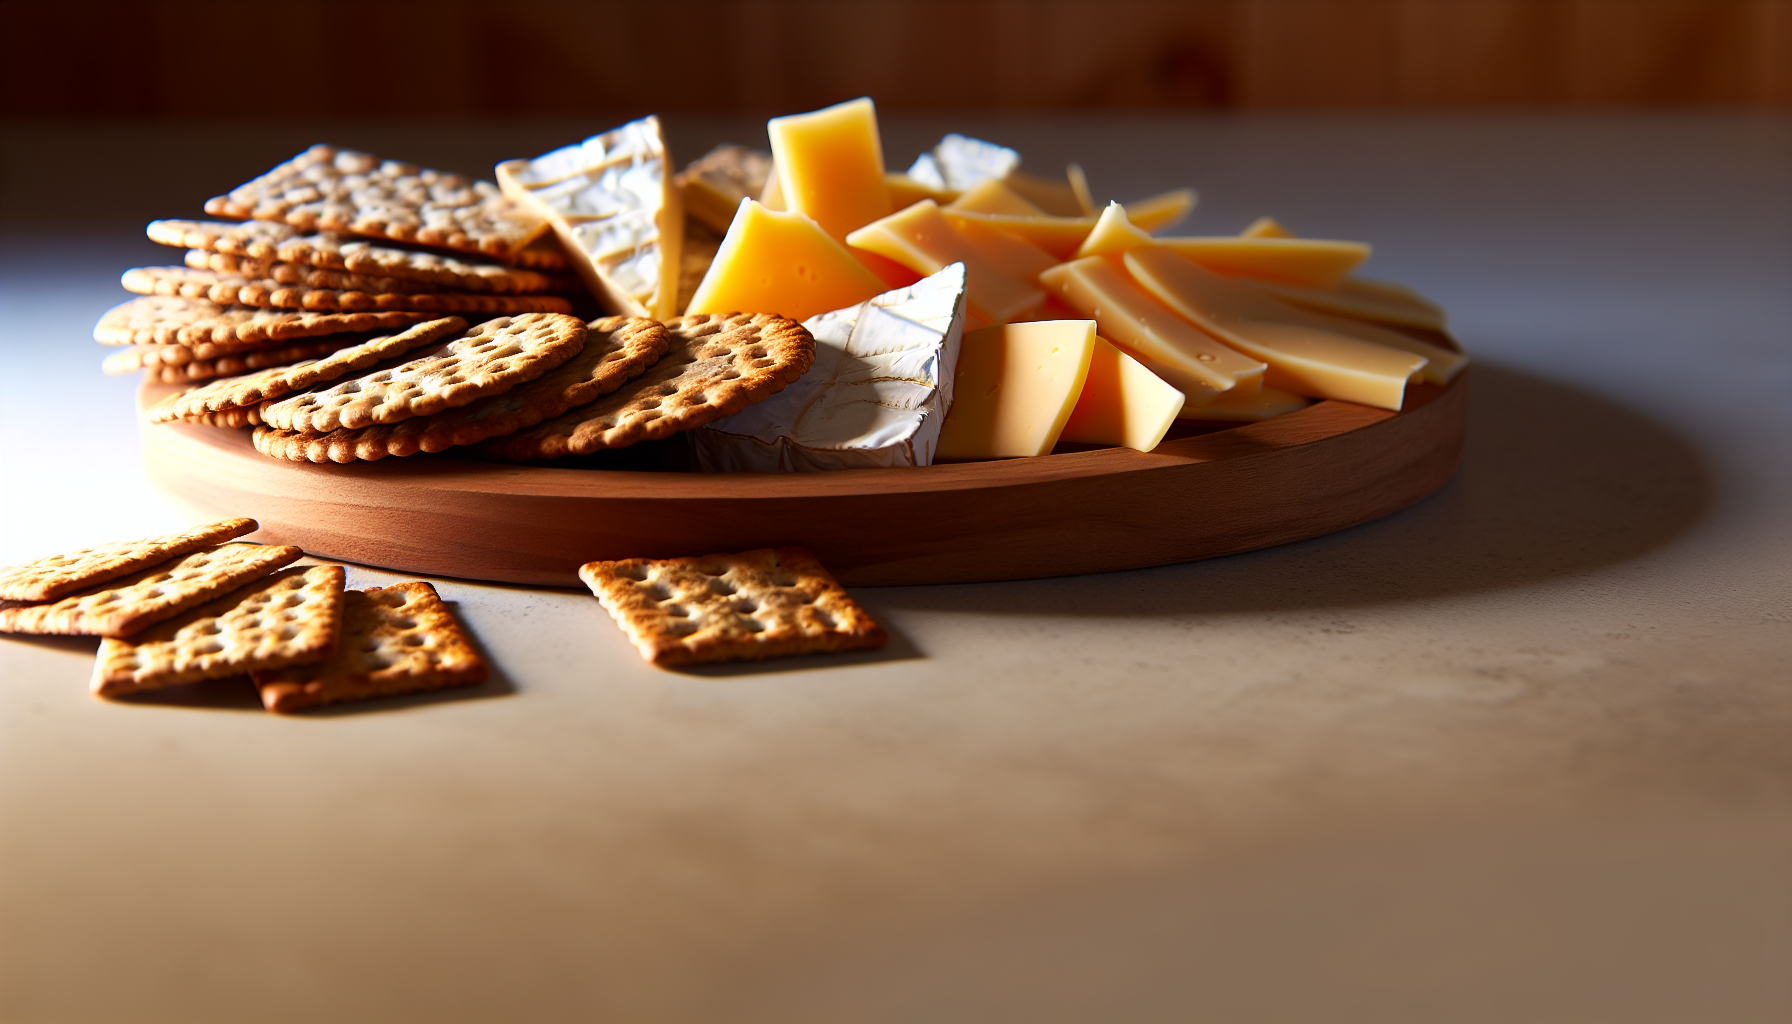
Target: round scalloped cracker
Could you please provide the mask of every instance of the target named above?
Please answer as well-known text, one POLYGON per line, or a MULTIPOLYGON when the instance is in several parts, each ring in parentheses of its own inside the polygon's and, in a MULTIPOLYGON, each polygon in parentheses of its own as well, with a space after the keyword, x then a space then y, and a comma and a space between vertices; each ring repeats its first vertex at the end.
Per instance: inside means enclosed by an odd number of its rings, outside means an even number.
POLYGON ((138 268, 152 271, 155 278, 171 278, 179 284, 157 281, 153 291, 145 291, 126 283, 125 288, 144 294, 171 294, 170 287, 197 289, 199 297, 205 297, 217 277, 208 281, 184 276, 194 271, 247 280, 269 280, 279 285, 367 292, 431 293, 442 290, 436 285, 426 282, 386 276, 374 276, 299 263, 262 260, 194 248, 186 252, 180 275, 161 273, 177 268, 138 268))
POLYGON ((493 458, 516 461, 587 454, 602 449, 624 447, 691 429, 763 400, 802 376, 814 361, 815 343, 808 331, 792 320, 769 314, 702 314, 676 318, 666 324, 673 341, 666 354, 631 385, 526 431, 480 444, 480 453, 493 458))
POLYGON ((120 281, 127 290, 141 294, 203 299, 222 305, 332 312, 403 310, 443 314, 460 313, 509 315, 536 312, 566 313, 571 311, 571 302, 559 296, 392 292, 376 292, 284 283, 270 279, 251 279, 183 266, 134 268, 126 272, 120 281))
POLYGON ((143 368, 149 381, 167 384, 183 384, 239 375, 272 367, 283 367, 330 354, 338 349, 340 341, 327 337, 319 340, 303 339, 293 344, 254 349, 203 360, 194 360, 176 364, 150 362, 160 347, 150 346, 125 350, 108 357, 102 367, 107 374, 120 374, 143 368), (137 366, 126 362, 133 357, 141 361, 137 366))
POLYGON ((500 394, 483 397, 467 405, 391 424, 382 424, 356 429, 342 429, 319 435, 265 427, 255 432, 254 444, 264 455, 294 461, 347 463, 437 451, 511 434, 618 389, 655 362, 670 345, 671 335, 661 323, 650 319, 617 316, 590 322, 584 348, 575 357, 544 376, 500 394))
POLYGON ((545 374, 575 356, 585 344, 586 325, 574 317, 548 312, 488 320, 442 347, 400 365, 338 383, 331 387, 302 392, 264 405, 260 413, 267 424, 277 428, 315 434, 400 421, 467 404, 480 397, 500 393, 545 374))
POLYGON ((205 249, 251 256, 272 255, 277 244, 298 235, 297 230, 289 225, 264 221, 232 222, 167 219, 151 221, 146 230, 149 239, 164 245, 195 249, 205 249))
POLYGON ((396 334, 375 337, 351 346, 339 348, 321 358, 263 369, 247 375, 219 380, 187 392, 170 396, 146 411, 145 416, 152 424, 179 420, 236 426, 261 422, 258 414, 252 421, 229 416, 220 422, 217 414, 254 409, 262 403, 361 370, 466 329, 467 321, 456 316, 421 323, 396 334))
POLYGON ((204 344, 248 346, 258 342, 283 341, 334 334, 400 328, 435 318, 431 313, 406 311, 323 313, 220 306, 207 300, 144 295, 109 310, 94 328, 94 340, 105 345, 204 344))

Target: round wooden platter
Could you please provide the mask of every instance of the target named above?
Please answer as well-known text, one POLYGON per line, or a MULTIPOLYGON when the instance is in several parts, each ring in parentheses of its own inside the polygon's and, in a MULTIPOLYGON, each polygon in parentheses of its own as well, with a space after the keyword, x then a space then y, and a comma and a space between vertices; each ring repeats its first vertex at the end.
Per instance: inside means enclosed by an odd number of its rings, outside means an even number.
MULTIPOLYGON (((1451 477, 1465 438, 1468 372, 1445 388, 1414 384, 1400 414, 1327 400, 1275 419, 1166 441, 1150 453, 1104 448, 1024 459, 900 469, 783 474, 717 474, 513 466, 430 454, 345 465, 315 465, 268 459, 252 449, 249 432, 183 424, 141 426, 144 459, 150 480, 196 521, 246 515, 260 521, 259 541, 299 545, 311 555, 423 574, 536 585, 577 586, 577 566, 595 559, 683 556, 788 544, 806 545, 846 584, 859 586, 1012 580, 1135 568, 1237 553, 1319 536, 1387 515, 1429 495, 1451 477)), ((152 402, 173 389, 145 384, 139 401, 152 402)))

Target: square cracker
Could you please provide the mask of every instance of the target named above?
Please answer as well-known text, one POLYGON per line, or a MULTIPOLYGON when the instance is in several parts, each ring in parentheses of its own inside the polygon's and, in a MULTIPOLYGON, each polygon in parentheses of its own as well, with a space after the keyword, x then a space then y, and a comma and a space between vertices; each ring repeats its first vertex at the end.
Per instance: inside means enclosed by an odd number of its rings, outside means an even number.
POLYGON ((487 678, 487 665, 469 643, 431 583, 413 582, 344 593, 341 636, 332 656, 320 663, 252 673, 267 710, 285 714, 315 705, 454 686, 477 686, 487 678))
POLYGON ((185 351, 187 346, 137 346, 112 353, 102 363, 102 372, 111 375, 122 375, 141 369, 146 371, 146 378, 158 383, 179 384, 231 377, 269 368, 287 368, 304 361, 326 356, 338 351, 340 342, 327 336, 316 340, 302 340, 293 344, 231 352, 208 359, 168 360, 170 352, 185 351))
POLYGON ((94 329, 94 341, 107 345, 185 344, 250 345, 260 342, 274 342, 341 333, 399 328, 435 318, 431 313, 408 311, 371 311, 336 313, 221 306, 208 300, 161 296, 141 296, 106 311, 94 329))
POLYGON ((125 637, 267 575, 302 556, 302 550, 291 546, 231 544, 197 550, 169 563, 145 569, 106 584, 77 591, 53 602, 0 601, 0 632, 91 635, 125 637))
POLYGON ((591 562, 582 566, 579 575, 628 635, 646 660, 660 666, 735 660, 753 660, 796 654, 882 648, 888 636, 805 548, 785 547, 697 557, 659 560, 641 559, 591 562))
POLYGON ((290 568, 149 628, 129 639, 104 638, 97 652, 92 692, 107 697, 323 660, 333 648, 340 630, 345 571, 339 564, 290 568))
POLYGON ((374 290, 392 283, 391 279, 362 279, 355 275, 340 275, 348 280, 337 284, 287 283, 272 279, 253 279, 212 270, 183 267, 141 267, 128 270, 120 280, 126 290, 145 295, 205 300, 224 306, 305 310, 314 312, 417 311, 441 314, 459 313, 512 314, 532 312, 570 312, 571 301, 554 295, 519 295, 397 290, 374 290))
POLYGON ((81 588, 93 586, 141 569, 155 566, 202 547, 208 547, 254 532, 259 526, 252 518, 233 518, 168 535, 99 545, 59 555, 45 557, 22 566, 0 570, 0 599, 39 602, 53 600, 81 588))

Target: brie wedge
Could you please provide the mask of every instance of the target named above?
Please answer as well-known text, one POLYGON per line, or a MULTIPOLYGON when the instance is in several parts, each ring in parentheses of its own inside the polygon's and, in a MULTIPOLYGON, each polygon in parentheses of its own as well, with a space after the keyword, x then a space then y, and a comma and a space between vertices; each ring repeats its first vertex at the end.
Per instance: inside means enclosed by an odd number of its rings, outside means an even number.
POLYGON ((964 327, 966 305, 965 266, 955 263, 912 285, 887 292, 859 304, 812 317, 803 324, 816 339, 816 359, 808 374, 769 399, 690 433, 693 460, 699 469, 718 472, 824 471, 842 469, 926 466, 933 461, 942 424, 952 401, 952 383, 964 327))
POLYGON ((503 192, 549 220, 582 278, 610 313, 666 319, 675 317, 684 216, 657 117, 650 116, 531 160, 511 160, 498 165, 495 172, 503 192))
POLYGON ((907 172, 908 178, 934 189, 963 192, 986 181, 1004 179, 1019 166, 1021 156, 1013 149, 956 134, 947 134, 932 150, 921 154, 907 172))

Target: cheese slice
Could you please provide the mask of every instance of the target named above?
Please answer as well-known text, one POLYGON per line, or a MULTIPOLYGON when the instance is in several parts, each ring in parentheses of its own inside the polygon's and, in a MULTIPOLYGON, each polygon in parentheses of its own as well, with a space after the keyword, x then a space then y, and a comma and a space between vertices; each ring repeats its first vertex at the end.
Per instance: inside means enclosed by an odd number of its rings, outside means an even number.
POLYGON ((1115 343, 1196 404, 1204 404, 1235 388, 1252 393, 1260 387, 1267 366, 1200 331, 1137 285, 1110 257, 1094 256, 1057 266, 1039 275, 1041 282, 1056 299, 1083 315, 1095 318, 1103 337, 1115 343))
POLYGON ((1052 180, 1017 170, 1006 176, 1005 183, 1011 188, 1050 216, 1073 217, 1093 216, 1092 212, 1084 209, 1073 187, 1068 180, 1052 180))
POLYGON ((1336 288, 1323 289, 1239 277, 1230 279, 1285 302, 1319 312, 1366 321, 1447 333, 1447 321, 1443 310, 1413 293, 1403 295, 1377 287, 1372 290, 1359 287, 1364 279, 1348 278, 1336 288))
POLYGON ((965 324, 965 271, 956 263, 909 287, 885 292, 861 304, 817 315, 803 324, 816 339, 816 361, 804 376, 772 397, 690 433, 691 451, 700 470, 732 472, 806 471, 923 466, 932 464, 942 424, 952 401, 954 374, 965 324))
POLYGON ((1138 246, 1155 244, 1156 239, 1130 222, 1125 208, 1117 202, 1110 202, 1102 212, 1095 226, 1076 252, 1076 258, 1108 254, 1117 254, 1138 246))
POLYGON ((548 219, 581 277, 608 312, 665 319, 675 315, 684 217, 658 119, 650 116, 530 160, 510 160, 495 167, 499 184, 507 195, 548 219))
POLYGON ((1258 218, 1240 232, 1239 238, 1291 238, 1296 237, 1272 217, 1264 216, 1258 218))
POLYGON ((956 201, 962 194, 955 190, 934 188, 911 178, 905 174, 887 173, 885 178, 890 198, 891 210, 900 210, 922 199, 932 199, 937 203, 943 205, 956 201))
POLYGON ((1085 173, 1079 164, 1073 162, 1066 166, 1066 177, 1077 203, 1078 212, 1084 216, 1097 216, 1099 209, 1094 201, 1085 173))
POLYGON ((1124 205, 1128 219, 1135 226, 1147 232, 1162 230, 1175 224, 1186 218, 1198 202, 1198 195, 1194 189, 1184 188, 1164 193, 1124 205))
POLYGON ((952 210, 1025 217, 1042 217, 1048 214, 1000 179, 991 179, 964 191, 947 208, 952 210))
POLYGON ((715 257, 684 312, 688 313, 773 313, 800 321, 819 313, 860 303, 886 290, 882 281, 813 221, 802 214, 771 211, 750 198, 743 201, 715 257))
POLYGON ((1058 440, 1062 441, 1128 447, 1148 452, 1158 445, 1184 407, 1184 395, 1109 342, 1098 335, 1083 389, 1058 440))
POLYGON ((1314 397, 1338 399, 1398 411, 1402 406, 1407 381, 1426 367, 1426 357, 1353 337, 1285 317, 1286 307, 1251 289, 1231 283, 1193 263, 1167 247, 1147 247, 1130 250, 1122 259, 1134 279, 1181 316, 1232 346, 1270 365, 1264 383, 1272 387, 1314 397))
POLYGON ((1252 394, 1227 393, 1210 403, 1201 406, 1187 405, 1183 408, 1177 418, 1182 420, 1205 421, 1252 422, 1270 419, 1305 407, 1311 403, 1310 398, 1267 386, 1252 394))
POLYGON ((782 198, 787 210, 807 215, 836 240, 844 240, 847 233, 890 213, 891 207, 874 104, 870 98, 863 97, 813 112, 770 119, 767 126, 782 198))
POLYGON ((1061 259, 1070 259, 1096 224, 1096 218, 1090 217, 1028 216, 987 213, 948 207, 942 211, 953 222, 973 222, 1011 234, 1061 259))
POLYGON ((1004 179, 1019 166, 1020 157, 1016 150, 953 133, 945 136, 933 149, 920 155, 906 174, 910 179, 936 190, 963 192, 987 181, 1004 179))
POLYGON ((772 172, 772 154, 733 144, 724 144, 717 147, 678 173, 673 180, 680 192, 687 218, 697 221, 720 235, 726 232, 742 199, 760 197, 772 172))
POLYGON ((851 233, 847 240, 851 246, 886 257, 920 274, 932 275, 952 263, 966 264, 970 313, 986 324, 1001 324, 1020 318, 1044 304, 1045 294, 1039 287, 1003 268, 1004 255, 992 260, 977 244, 961 235, 932 200, 923 200, 851 233))
POLYGON ((1333 288, 1372 253, 1369 245, 1355 242, 1296 238, 1212 236, 1208 237, 1158 237, 1155 242, 1216 273, 1244 276, 1317 288, 1333 288))
POLYGON ((940 436, 937 459, 961 460, 1035 456, 1049 453, 1056 444, 1084 386, 1095 347, 1095 322, 1071 320, 1010 324, 990 327, 965 334, 957 365, 954 398, 940 436))

